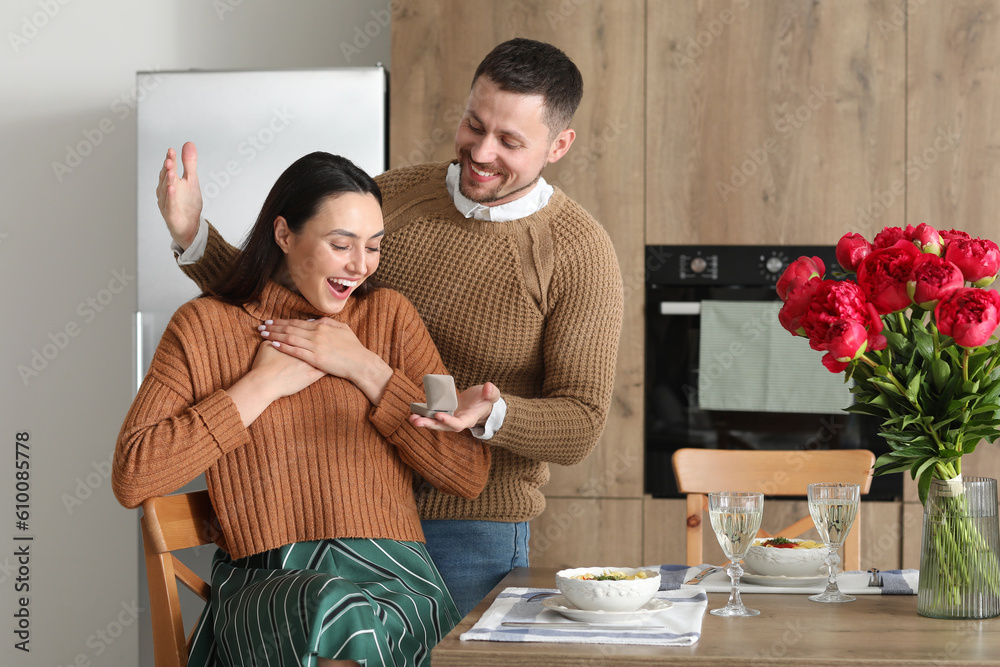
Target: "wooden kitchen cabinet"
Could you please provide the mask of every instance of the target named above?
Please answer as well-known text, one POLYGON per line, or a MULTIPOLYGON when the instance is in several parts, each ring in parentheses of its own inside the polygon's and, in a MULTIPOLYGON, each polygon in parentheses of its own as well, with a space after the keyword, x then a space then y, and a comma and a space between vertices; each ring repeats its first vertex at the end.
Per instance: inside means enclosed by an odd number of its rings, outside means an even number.
POLYGON ((557 565, 583 554, 608 554, 610 561, 631 562, 641 554, 641 525, 643 438, 642 418, 644 245, 645 147, 644 64, 645 2, 641 0, 606 2, 574 2, 551 0, 542 2, 437 0, 424 2, 403 2, 393 18, 390 122, 390 167, 454 158, 454 132, 463 111, 475 67, 494 45, 517 36, 549 42, 564 50, 584 74, 584 97, 572 124, 578 135, 568 155, 545 170, 544 177, 582 205, 604 226, 613 241, 623 273, 625 312, 612 407, 601 443, 583 463, 570 467, 552 465, 552 480, 544 488, 550 507, 532 523, 532 564, 557 565), (569 530, 560 530, 558 538, 544 548, 539 544, 563 508, 586 507, 587 520, 569 530), (622 504, 626 500, 636 507, 623 513, 622 504))
MULTIPOLYGON (((906 43, 902 31, 880 35, 875 25, 901 2, 852 0, 825 3, 806 0, 751 2, 743 0, 652 0, 648 3, 647 74, 647 244, 834 244, 846 231, 868 217, 879 196, 902 178, 905 158, 905 83, 906 43)), ((904 199, 902 190, 877 221, 881 224, 904 224, 904 199)))
MULTIPOLYGON (((1000 0, 908 1, 904 0, 619 0, 602 2, 574 0, 403 0, 393 9, 389 164, 394 167, 454 157, 453 138, 477 63, 496 43, 519 35, 559 45, 582 68, 586 94, 573 124, 579 135, 568 156, 546 170, 545 177, 583 205, 602 223, 614 242, 622 268, 625 293, 625 318, 612 408, 602 442, 584 463, 570 467, 552 466, 552 481, 544 488, 550 507, 531 524, 533 565, 579 564, 580 553, 631 564, 684 561, 684 501, 656 499, 643 495, 643 300, 645 244, 833 244, 848 230, 871 236, 884 226, 927 223, 998 239, 1000 228, 991 215, 1000 201, 1000 123, 994 121, 1000 102, 1000 0), (586 514, 562 529, 563 512, 586 514)), ((910 489, 902 503, 867 503, 862 564, 883 569, 918 566, 922 510, 910 489)), ((985 446, 965 461, 966 473, 1000 477, 1000 449, 985 446)))
POLYGON ((640 564, 643 554, 643 500, 639 498, 549 498, 545 512, 531 522, 529 552, 532 566, 542 564, 549 567, 614 566, 631 566, 640 564))
POLYGON ((906 185, 907 221, 914 225, 924 222, 943 229, 956 228, 997 241, 1000 237, 1000 186, 1000 27, 1000 3, 994 0, 978 1, 957 0, 952 2, 929 2, 917 4, 907 17, 908 48, 907 57, 907 138, 906 185))

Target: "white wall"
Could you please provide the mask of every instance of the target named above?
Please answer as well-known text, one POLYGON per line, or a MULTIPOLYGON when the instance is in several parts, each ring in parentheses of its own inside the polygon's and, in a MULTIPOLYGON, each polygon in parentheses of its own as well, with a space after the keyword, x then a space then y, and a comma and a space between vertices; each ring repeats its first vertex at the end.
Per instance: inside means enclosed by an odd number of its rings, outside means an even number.
POLYGON ((0 7, 0 150, 0 263, 4 324, 0 354, 3 392, 0 399, 0 626, 0 665, 152 665, 148 650, 139 655, 139 625, 131 611, 140 601, 137 567, 136 513, 120 508, 110 490, 107 461, 132 395, 132 316, 135 305, 135 117, 135 71, 189 69, 268 69, 389 64, 389 0, 318 0, 283 3, 272 0, 170 0, 150 3, 131 0, 5 0, 0 7), (28 531, 16 528, 15 443, 18 432, 30 432, 28 531), (19 597, 28 597, 30 653, 15 649, 19 597), (17 546, 30 545, 29 592, 17 592, 17 546), (31 542, 15 542, 14 536, 33 536, 31 542))

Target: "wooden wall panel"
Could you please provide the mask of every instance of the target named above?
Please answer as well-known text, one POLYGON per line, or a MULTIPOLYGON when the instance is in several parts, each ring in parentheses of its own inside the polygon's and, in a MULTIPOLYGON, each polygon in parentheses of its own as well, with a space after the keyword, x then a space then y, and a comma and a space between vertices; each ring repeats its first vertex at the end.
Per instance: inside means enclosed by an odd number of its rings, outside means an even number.
POLYGON ((908 220, 915 225, 923 221, 936 227, 964 229, 974 236, 983 236, 997 241, 999 237, 1000 186, 1000 4, 996 0, 956 1, 920 3, 908 16, 908 57, 907 194, 908 220))
POLYGON ((601 222, 614 242, 625 280, 626 310, 612 409, 604 437, 595 452, 582 464, 568 468, 553 466, 552 482, 543 489, 547 495, 564 496, 640 497, 642 490, 642 379, 644 208, 644 106, 641 102, 644 85, 644 1, 636 0, 597 3, 554 0, 526 3, 513 0, 470 2, 459 0, 404 1, 392 22, 390 166, 454 158, 454 133, 465 106, 473 73, 480 60, 499 42, 518 36, 549 42, 564 50, 583 72, 585 95, 573 123, 578 138, 564 159, 547 168, 543 176, 577 201, 601 222))
POLYGON ((745 0, 650 0, 648 5, 647 166, 647 243, 766 243, 764 244, 833 243, 850 227, 903 223, 903 192, 892 196, 893 183, 902 185, 905 117, 904 89, 905 43, 903 30, 879 30, 879 21, 889 17, 902 2, 875 0, 752 2, 745 0), (870 214, 885 191, 896 199, 875 220, 870 214))
POLYGON ((620 566, 632 567, 650 563, 642 563, 643 499, 550 498, 546 511, 530 523, 530 561, 533 566, 559 567, 620 566))
MULTIPOLYGON (((920 3, 907 15, 907 221, 914 225, 925 222, 939 228, 954 228, 1000 242, 1000 92, 1000 3, 996 0, 958 1, 920 3)), ((903 567, 919 567, 922 513, 913 483, 906 486, 904 522, 905 537, 903 567)), ((963 457, 963 476, 1000 477, 1000 445, 980 445, 973 454, 963 457)))

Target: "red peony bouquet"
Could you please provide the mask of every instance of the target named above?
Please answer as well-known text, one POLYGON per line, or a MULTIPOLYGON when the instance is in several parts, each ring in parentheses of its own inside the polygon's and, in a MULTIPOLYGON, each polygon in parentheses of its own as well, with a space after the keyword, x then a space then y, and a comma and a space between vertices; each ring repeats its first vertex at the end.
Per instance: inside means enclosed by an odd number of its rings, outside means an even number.
POLYGON ((892 451, 876 460, 877 474, 908 470, 917 481, 921 502, 925 501, 931 478, 952 479, 961 475, 961 456, 972 452, 982 439, 992 443, 1000 434, 1000 345, 994 335, 1000 320, 1000 294, 987 288, 1000 272, 1000 250, 994 242, 954 230, 940 232, 925 223, 913 228, 886 227, 870 242, 857 233, 843 235, 836 247, 837 262, 855 278, 842 280, 825 279, 825 265, 818 257, 801 257, 788 267, 777 283, 777 291, 784 304, 779 314, 780 324, 794 335, 806 337, 812 348, 825 353, 821 362, 832 372, 846 371, 846 379, 853 379, 855 403, 847 410, 882 419, 882 433, 892 451))

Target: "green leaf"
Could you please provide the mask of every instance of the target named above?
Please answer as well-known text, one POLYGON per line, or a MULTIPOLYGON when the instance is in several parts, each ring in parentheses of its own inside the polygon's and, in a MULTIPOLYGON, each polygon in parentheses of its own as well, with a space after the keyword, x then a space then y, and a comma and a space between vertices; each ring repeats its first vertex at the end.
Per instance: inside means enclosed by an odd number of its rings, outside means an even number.
POLYGON ((923 475, 917 480, 918 496, 921 505, 925 505, 932 477, 932 469, 925 471, 923 475))
POLYGON ((924 374, 917 372, 907 386, 906 393, 906 397, 915 405, 919 405, 919 401, 918 399, 920 388, 923 380, 924 374))
POLYGON ((935 354, 933 336, 920 328, 913 326, 913 339, 917 352, 925 359, 930 362, 935 360, 935 354))
POLYGON ((913 352, 913 346, 909 339, 904 335, 890 330, 887 328, 881 332, 886 338, 889 345, 898 352, 908 357, 913 352))
POLYGON ((874 475, 883 475, 906 471, 911 468, 911 464, 908 462, 890 466, 882 469, 876 460, 874 475))
POLYGON ((850 413, 868 415, 876 417, 883 418, 886 416, 886 410, 879 406, 866 403, 855 403, 845 408, 845 411, 850 413))
POLYGON ((935 388, 939 391, 943 390, 947 383, 951 372, 951 366, 941 358, 933 359, 932 366, 932 375, 935 388))
POLYGON ((912 466, 911 471, 913 479, 917 479, 923 475, 927 469, 937 463, 937 457, 929 457, 922 461, 918 461, 912 466))
POLYGON ((970 380, 963 383, 962 388, 963 392, 971 393, 973 394, 977 392, 980 384, 978 380, 970 380))

